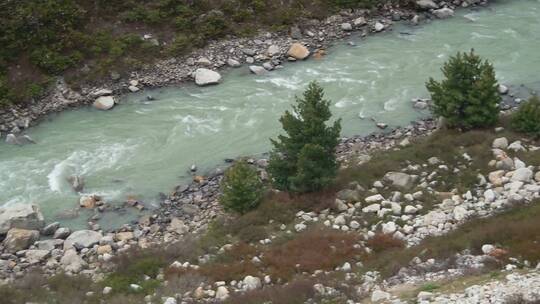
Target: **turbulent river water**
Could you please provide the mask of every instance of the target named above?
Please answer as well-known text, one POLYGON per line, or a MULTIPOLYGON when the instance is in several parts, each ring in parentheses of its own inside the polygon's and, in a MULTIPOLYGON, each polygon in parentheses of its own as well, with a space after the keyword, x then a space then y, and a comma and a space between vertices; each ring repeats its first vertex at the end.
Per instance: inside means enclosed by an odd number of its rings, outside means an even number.
MULTIPOLYGON (((338 42, 324 59, 287 64, 285 68, 260 76, 250 75, 246 67, 224 72, 224 81, 221 85, 202 88, 191 85, 158 89, 125 96, 121 99, 121 105, 108 112, 100 112, 89 107, 60 113, 27 131, 38 144, 19 147, 0 143, 0 205, 22 202, 39 204, 47 220, 59 220, 74 228, 84 227, 89 213, 74 218, 66 217, 66 211, 76 210, 79 194, 73 191, 65 179, 72 175, 83 176, 86 184, 83 193, 100 195, 110 202, 119 203, 132 196, 143 200, 147 206, 157 205, 159 192, 168 192, 176 185, 190 181, 189 167, 196 163, 201 173, 223 164, 224 159, 244 155, 254 155, 267 151, 270 147, 268 138, 280 133, 278 118, 310 81, 317 80, 324 86, 335 116, 343 118, 343 135, 366 134, 377 130, 369 116, 393 126, 404 125, 426 114, 412 108, 411 98, 428 96, 423 83, 431 76, 441 78, 440 67, 454 52, 472 49, 494 63, 500 83, 527 84, 539 81, 540 0, 520 0, 516 1, 500 1, 489 8, 477 11, 462 10, 453 18, 417 27, 396 24, 393 31, 363 39, 353 37, 356 46, 349 46, 346 41, 338 42), (157 99, 149 103, 145 98, 148 93, 157 99)), ((133 212, 106 214, 99 223, 105 228, 117 226, 133 218, 133 212)))

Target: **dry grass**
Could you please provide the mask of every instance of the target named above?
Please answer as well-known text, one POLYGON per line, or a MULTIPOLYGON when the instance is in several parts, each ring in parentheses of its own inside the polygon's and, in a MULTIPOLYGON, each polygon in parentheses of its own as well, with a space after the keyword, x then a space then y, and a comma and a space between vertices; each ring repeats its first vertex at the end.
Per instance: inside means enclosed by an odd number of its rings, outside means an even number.
POLYGON ((259 304, 263 303, 282 304, 303 304, 309 299, 314 297, 313 281, 302 279, 286 285, 265 287, 264 289, 252 291, 244 294, 235 294, 224 303, 228 304, 259 304))
POLYGON ((389 235, 390 234, 377 233, 365 243, 370 248, 376 253, 379 253, 384 251, 404 248, 405 245, 404 242, 389 235))
POLYGON ((353 247, 354 245, 359 243, 359 236, 355 234, 346 233, 335 230, 320 228, 314 228, 300 234, 294 238, 280 245, 275 245, 264 253, 262 261, 266 267, 266 271, 273 278, 289 279, 296 274, 304 272, 312 273, 316 270, 332 270, 346 262, 360 257, 362 251, 353 247))

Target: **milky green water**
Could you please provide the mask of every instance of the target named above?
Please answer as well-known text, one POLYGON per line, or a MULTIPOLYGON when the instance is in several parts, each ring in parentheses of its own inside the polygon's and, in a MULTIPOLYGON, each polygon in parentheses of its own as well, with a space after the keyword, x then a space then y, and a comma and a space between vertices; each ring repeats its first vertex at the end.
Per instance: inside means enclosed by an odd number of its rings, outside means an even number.
MULTIPOLYGON (((191 85, 154 90, 126 96, 121 100, 122 104, 105 113, 88 107, 56 115, 27 132, 38 144, 19 147, 0 143, 0 205, 21 202, 39 204, 47 220, 56 220, 64 211, 76 209, 79 195, 72 190, 66 180, 69 175, 83 175, 86 184, 83 193, 101 195, 109 202, 120 203, 129 195, 142 199, 147 206, 157 205, 159 192, 169 192, 174 186, 190 180, 189 167, 196 163, 201 174, 223 163, 223 159, 262 153, 270 148, 268 138, 277 135, 280 129, 278 118, 290 106, 295 94, 300 94, 310 81, 317 80, 324 86, 335 116, 343 118, 343 135, 367 134, 377 130, 369 116, 393 126, 404 125, 425 114, 411 108, 411 98, 428 96, 423 84, 431 76, 440 77, 439 67, 455 52, 472 49, 495 64, 500 83, 516 84, 537 82, 540 78, 540 0, 520 0, 516 1, 501 1, 487 9, 476 12, 462 11, 454 18, 419 27, 395 26, 393 31, 364 39, 352 38, 357 44, 352 47, 343 42, 333 47, 324 59, 288 64, 282 69, 260 76, 250 75, 246 67, 225 72, 223 84, 202 88, 191 85), (157 99, 151 102, 144 100, 148 93, 157 99)), ((134 213, 120 214, 110 213, 100 222, 103 227, 115 227, 133 218, 134 213)), ((62 219, 65 225, 84 228, 89 212, 74 219, 62 219)))

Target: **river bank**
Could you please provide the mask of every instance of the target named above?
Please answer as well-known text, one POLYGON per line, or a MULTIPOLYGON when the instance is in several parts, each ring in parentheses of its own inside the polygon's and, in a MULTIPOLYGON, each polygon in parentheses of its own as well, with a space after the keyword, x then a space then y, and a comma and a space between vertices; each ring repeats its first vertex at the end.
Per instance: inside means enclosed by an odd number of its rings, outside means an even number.
POLYGON ((119 100, 119 96, 127 93, 151 88, 175 85, 193 81, 193 72, 199 68, 218 70, 239 67, 243 65, 256 65, 260 71, 265 71, 264 66, 268 69, 281 68, 283 62, 296 59, 289 57, 288 50, 293 43, 300 43, 306 47, 312 57, 316 58, 324 55, 325 50, 337 41, 358 33, 364 36, 389 30, 394 22, 402 21, 418 24, 435 19, 452 17, 454 9, 461 7, 478 6, 486 6, 488 1, 473 1, 457 1, 450 5, 442 1, 435 1, 435 6, 428 1, 418 5, 418 10, 413 11, 387 5, 380 10, 372 12, 364 10, 344 11, 340 14, 332 16, 323 21, 309 20, 292 27, 289 32, 263 33, 249 39, 245 38, 220 41, 211 43, 202 50, 198 50, 185 57, 164 60, 141 70, 132 72, 130 79, 113 80, 105 78, 100 86, 83 86, 78 90, 71 89, 60 77, 48 95, 25 107, 16 106, 0 110, 0 134, 3 138, 9 134, 17 136, 24 134, 23 130, 38 123, 49 114, 94 103, 99 96, 114 96, 115 100, 119 100))

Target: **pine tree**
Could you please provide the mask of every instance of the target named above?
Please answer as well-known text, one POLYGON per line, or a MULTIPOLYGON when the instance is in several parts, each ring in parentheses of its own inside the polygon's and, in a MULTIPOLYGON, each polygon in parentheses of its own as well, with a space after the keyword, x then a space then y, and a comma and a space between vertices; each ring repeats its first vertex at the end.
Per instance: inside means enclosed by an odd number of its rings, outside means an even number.
POLYGON ((532 96, 528 101, 522 104, 519 108, 512 116, 512 127, 517 131, 527 133, 540 139, 540 98, 537 96, 532 96))
POLYGON ((221 195, 219 200, 226 211, 234 211, 243 214, 257 207, 260 203, 263 197, 264 191, 264 186, 258 175, 257 170, 242 160, 237 162, 226 171, 221 182, 221 195))
POLYGON ((288 111, 279 119, 286 135, 279 135, 276 140, 270 139, 274 147, 270 157, 269 170, 276 188, 296 192, 306 192, 317 191, 330 183, 336 175, 338 167, 335 155, 335 150, 338 143, 341 130, 341 120, 336 121, 330 127, 325 124, 332 116, 330 109, 330 101, 324 99, 323 89, 315 82, 311 82, 301 98, 296 97, 296 104, 293 108, 293 112, 288 111))
POLYGON ((493 67, 488 61, 484 61, 472 51, 469 53, 459 53, 444 64, 442 71, 445 78, 442 82, 437 82, 431 77, 426 86, 432 97, 434 114, 443 117, 447 120, 448 126, 467 130, 473 128, 491 126, 497 122, 501 98, 498 92, 498 85, 493 67))

